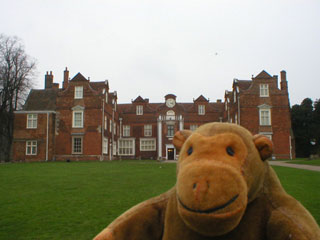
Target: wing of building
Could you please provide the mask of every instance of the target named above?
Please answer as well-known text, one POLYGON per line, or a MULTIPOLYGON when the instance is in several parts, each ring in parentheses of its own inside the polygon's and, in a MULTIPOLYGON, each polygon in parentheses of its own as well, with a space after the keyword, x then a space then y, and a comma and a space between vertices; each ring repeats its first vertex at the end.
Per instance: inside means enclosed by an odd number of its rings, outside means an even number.
POLYGON ((70 80, 67 68, 64 72, 63 86, 59 89, 59 84, 53 82, 52 72, 45 74, 45 89, 39 90, 31 90, 23 109, 15 112, 13 151, 13 161, 93 160, 130 159, 142 159, 175 160, 178 154, 172 143, 172 139, 176 131, 184 129, 194 130, 204 123, 217 121, 222 122, 230 122, 242 125, 248 129, 254 134, 262 134, 268 136, 275 144, 274 158, 294 158, 294 144, 291 127, 289 97, 285 70, 281 72, 280 87, 278 85, 278 76, 271 76, 265 70, 250 80, 243 80, 233 79, 232 91, 226 91, 224 101, 210 102, 208 98, 201 95, 188 103, 179 102, 178 97, 173 94, 166 94, 162 102, 154 103, 140 96, 128 104, 117 104, 117 91, 109 92, 109 81, 93 82, 78 73, 70 80))

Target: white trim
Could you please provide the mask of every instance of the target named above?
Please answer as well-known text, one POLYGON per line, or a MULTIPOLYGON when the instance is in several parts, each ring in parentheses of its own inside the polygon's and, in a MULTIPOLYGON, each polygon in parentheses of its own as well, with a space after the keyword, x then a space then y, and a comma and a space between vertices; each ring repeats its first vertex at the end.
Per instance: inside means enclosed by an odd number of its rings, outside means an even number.
POLYGON ((144 127, 144 136, 147 137, 151 137, 152 136, 152 132, 153 128, 152 129, 152 124, 145 124, 144 127), (148 130, 147 128, 148 126, 148 130), (146 134, 147 133, 149 134, 146 134))
POLYGON ((34 156, 38 154, 37 143, 37 141, 35 140, 27 140, 26 143, 26 155, 31 156, 31 155, 34 156), (30 147, 30 153, 28 153, 28 147, 30 147), (35 153, 32 152, 34 151, 32 151, 35 146, 35 153))
MULTIPOLYGON (((122 139, 118 139, 118 155, 121 156, 134 156, 135 154, 135 138, 120 138, 122 139), (132 153, 121 153, 120 148, 121 143, 120 145, 121 140, 122 141, 132 142, 130 143, 132 143, 131 150, 132 148, 132 153)), ((130 149, 129 147, 124 148, 126 149, 130 149)), ((125 147, 123 147, 121 146, 121 149, 125 147)))
POLYGON ((75 86, 74 89, 74 99, 83 99, 83 86, 75 86))
POLYGON ((140 138, 140 151, 156 151, 156 138, 140 138), (142 149, 142 144, 143 146, 142 142, 144 141, 149 141, 151 142, 152 140, 153 144, 149 146, 154 147, 151 149, 142 149))
POLYGON ((259 111, 259 125, 262 126, 270 126, 272 125, 271 116, 271 109, 269 108, 260 108, 259 111), (263 116, 269 121, 267 123, 263 123, 262 120, 262 112, 268 113, 267 114, 267 116, 263 116))
POLYGON ((262 97, 269 97, 269 84, 263 83, 265 84, 260 84, 259 87, 259 96, 262 97))
POLYGON ((205 115, 205 105, 201 104, 199 105, 198 106, 198 115, 205 115))
POLYGON ((77 155, 78 153, 78 155, 83 154, 83 136, 72 136, 72 154, 73 154, 77 155), (77 138, 81 139, 81 152, 75 152, 74 149, 74 139, 77 138))
POLYGON ((84 124, 84 111, 82 110, 74 110, 72 114, 72 128, 83 128, 84 124), (81 113, 81 125, 77 126, 79 125, 75 125, 75 114, 77 113, 81 113))
POLYGON ((27 124, 26 128, 29 129, 37 129, 38 125, 38 114, 33 114, 29 113, 31 114, 27 114, 27 124), (29 126, 29 122, 30 120, 31 124, 29 126))

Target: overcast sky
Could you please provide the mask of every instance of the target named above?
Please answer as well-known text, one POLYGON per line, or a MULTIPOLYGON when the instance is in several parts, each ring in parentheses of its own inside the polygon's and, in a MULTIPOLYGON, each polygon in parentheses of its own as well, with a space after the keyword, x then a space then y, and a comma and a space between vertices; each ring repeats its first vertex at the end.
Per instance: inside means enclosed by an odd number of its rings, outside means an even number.
POLYGON ((45 71, 53 71, 55 82, 62 83, 63 71, 68 66, 71 78, 79 72, 92 81, 102 81, 108 78, 111 91, 118 91, 118 103, 128 103, 139 95, 153 102, 163 102, 166 94, 171 93, 176 94, 178 102, 190 102, 201 94, 213 101, 223 99, 225 90, 231 90, 233 78, 248 80, 265 70, 271 75, 280 75, 280 70, 286 70, 289 88, 291 105, 301 102, 307 96, 314 100, 320 97, 320 80, 318 72, 320 67, 320 0, 156 0, 0 0, 1 11, 0 18, 0 33, 18 37, 23 40, 27 53, 37 60, 37 69, 36 88, 43 88, 45 71))

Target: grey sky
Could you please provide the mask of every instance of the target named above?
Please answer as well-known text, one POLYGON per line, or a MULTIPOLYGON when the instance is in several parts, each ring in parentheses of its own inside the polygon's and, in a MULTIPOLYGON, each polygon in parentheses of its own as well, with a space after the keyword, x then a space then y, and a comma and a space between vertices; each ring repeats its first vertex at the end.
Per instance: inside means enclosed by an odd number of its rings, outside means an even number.
POLYGON ((43 88, 45 71, 53 71, 56 82, 62 83, 63 71, 67 65, 71 78, 79 72, 93 81, 109 80, 110 90, 118 92, 118 102, 123 103, 129 102, 140 94, 143 98, 149 98, 151 102, 162 102, 166 94, 171 93, 176 94, 178 102, 189 102, 201 94, 213 101, 224 98, 224 90, 231 90, 233 78, 248 80, 264 70, 273 75, 280 75, 281 70, 287 71, 291 105, 301 102, 304 98, 309 97, 314 100, 320 97, 319 91, 320 81, 318 74, 320 63, 320 0, 314 0, 160 0, 44 0, 0 0, 1 11, 0 18, 0 33, 17 36, 23 40, 27 53, 38 60, 37 88, 43 88))

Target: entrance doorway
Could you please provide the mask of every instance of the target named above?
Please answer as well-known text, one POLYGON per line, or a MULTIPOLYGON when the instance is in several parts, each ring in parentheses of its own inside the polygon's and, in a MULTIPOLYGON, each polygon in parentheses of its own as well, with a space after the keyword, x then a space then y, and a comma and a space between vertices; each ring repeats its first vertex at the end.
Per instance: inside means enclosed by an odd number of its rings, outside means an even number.
POLYGON ((167 152, 168 160, 174 160, 174 148, 167 148, 167 152))

